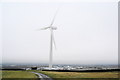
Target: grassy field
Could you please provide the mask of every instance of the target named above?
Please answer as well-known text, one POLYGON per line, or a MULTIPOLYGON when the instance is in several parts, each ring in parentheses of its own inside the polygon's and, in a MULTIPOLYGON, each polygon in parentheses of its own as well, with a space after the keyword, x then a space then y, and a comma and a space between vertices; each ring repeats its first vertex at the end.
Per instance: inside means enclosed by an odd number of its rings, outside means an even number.
MULTIPOLYGON (((118 72, 60 72, 46 71, 33 71, 35 72, 42 73, 47 75, 55 80, 119 80, 114 78, 118 78, 118 72), (98 78, 103 78, 101 79, 98 78), (109 79, 106 78, 111 78, 109 79)), ((3 79, 1 80, 39 80, 35 74, 31 73, 29 72, 31 71, 2 71, 2 75, 3 79)))
POLYGON ((35 72, 39 72, 47 75, 53 78, 118 78, 118 72, 59 72, 45 71, 37 71, 35 72))
POLYGON ((32 73, 25 71, 2 71, 2 78, 37 78, 37 76, 33 73, 32 73))

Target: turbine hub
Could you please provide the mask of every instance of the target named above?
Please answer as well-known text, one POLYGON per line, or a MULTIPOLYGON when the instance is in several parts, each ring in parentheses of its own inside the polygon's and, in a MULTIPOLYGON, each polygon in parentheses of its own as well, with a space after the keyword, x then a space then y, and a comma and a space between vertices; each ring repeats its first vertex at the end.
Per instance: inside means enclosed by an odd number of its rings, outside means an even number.
POLYGON ((56 30, 58 28, 56 27, 51 27, 52 30, 56 30))

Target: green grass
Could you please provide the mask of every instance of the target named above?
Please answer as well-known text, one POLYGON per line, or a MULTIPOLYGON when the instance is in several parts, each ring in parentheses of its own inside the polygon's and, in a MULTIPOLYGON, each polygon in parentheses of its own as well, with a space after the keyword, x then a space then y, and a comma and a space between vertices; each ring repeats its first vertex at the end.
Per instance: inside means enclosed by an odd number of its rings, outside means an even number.
POLYGON ((0 69, 0 80, 1 80, 2 76, 2 71, 0 69))
POLYGON ((37 78, 37 76, 33 73, 32 73, 25 71, 2 71, 2 78, 37 78))
MULTIPOLYGON (((42 73, 47 75, 55 80, 119 80, 114 78, 118 78, 118 74, 120 73, 116 72, 60 72, 46 71, 37 71, 35 70, 34 72, 42 73)), ((3 79, 1 80, 39 80, 35 74, 34 73, 30 73, 30 71, 2 71, 2 75, 3 79)))
POLYGON ((45 74, 52 78, 118 78, 118 72, 60 72, 46 71, 35 71, 37 72, 45 74))

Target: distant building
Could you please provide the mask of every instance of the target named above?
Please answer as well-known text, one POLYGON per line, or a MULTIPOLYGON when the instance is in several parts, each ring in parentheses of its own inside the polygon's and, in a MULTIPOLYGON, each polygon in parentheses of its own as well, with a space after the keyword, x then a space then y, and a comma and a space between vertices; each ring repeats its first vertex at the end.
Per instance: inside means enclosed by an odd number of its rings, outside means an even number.
POLYGON ((32 69, 30 70, 37 70, 37 67, 35 66, 30 68, 32 69))
POLYGON ((31 68, 26 68, 26 70, 31 70, 31 68))

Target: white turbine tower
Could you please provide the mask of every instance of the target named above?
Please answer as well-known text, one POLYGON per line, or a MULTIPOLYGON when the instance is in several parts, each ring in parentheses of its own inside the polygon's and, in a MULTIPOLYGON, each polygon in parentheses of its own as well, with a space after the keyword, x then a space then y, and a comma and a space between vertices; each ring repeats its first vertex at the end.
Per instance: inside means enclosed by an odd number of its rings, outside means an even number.
POLYGON ((56 46, 54 38, 53 30, 56 30, 58 28, 53 26, 53 25, 55 18, 57 14, 57 12, 56 12, 51 23, 48 27, 41 28, 41 30, 45 30, 49 29, 50 31, 50 49, 49 62, 49 69, 52 69, 52 65, 53 53, 53 43, 55 48, 56 48, 56 46))

